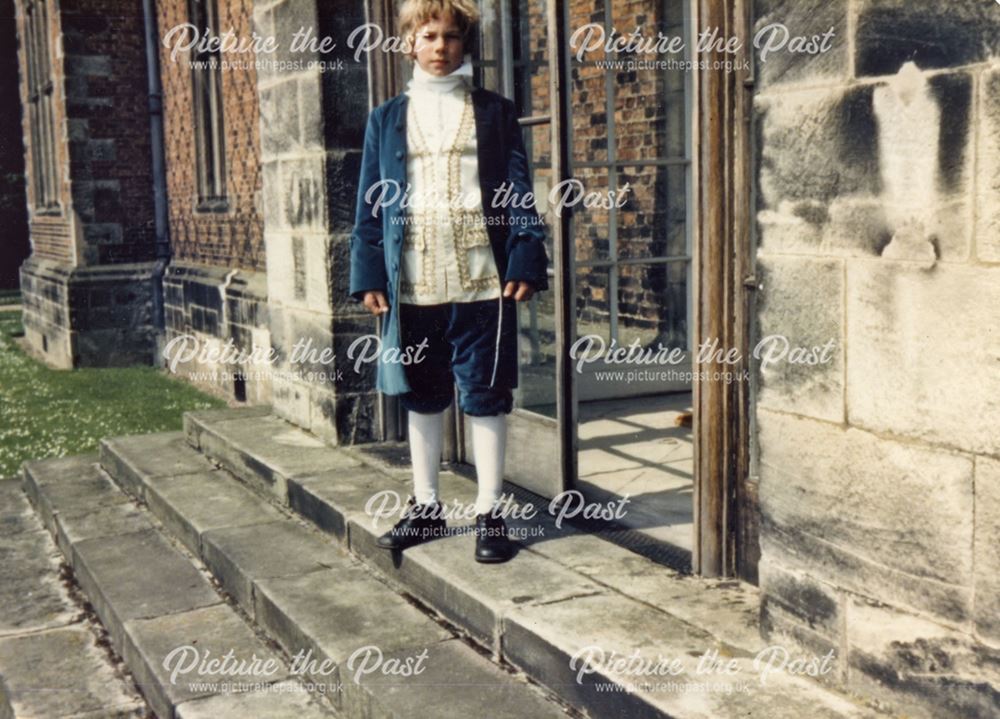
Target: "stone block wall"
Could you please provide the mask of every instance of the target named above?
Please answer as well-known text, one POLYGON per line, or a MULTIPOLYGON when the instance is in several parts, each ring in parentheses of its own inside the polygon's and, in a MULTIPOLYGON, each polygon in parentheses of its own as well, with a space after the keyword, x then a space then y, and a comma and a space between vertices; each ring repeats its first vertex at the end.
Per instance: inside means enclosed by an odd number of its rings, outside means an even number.
POLYGON ((1000 426, 1000 255, 997 251, 1000 208, 1000 64, 995 60, 1000 32, 1000 5, 979 2, 909 3, 902 0, 838 0, 834 2, 756 1, 756 30, 776 21, 803 35, 836 30, 835 46, 825 55, 789 57, 779 53, 757 63, 755 96, 758 299, 757 336, 785 335, 793 346, 833 346, 825 364, 759 363, 756 415, 761 514, 762 627, 768 638, 792 640, 819 654, 834 650, 838 669, 824 680, 879 699, 912 716, 994 717, 1000 706, 1000 444, 995 427, 1000 426))
POLYGON ((356 61, 344 40, 353 28, 365 23, 364 5, 361 1, 332 4, 313 0, 255 0, 254 26, 259 36, 276 36, 281 47, 259 71, 259 99, 269 328, 276 359, 271 401, 277 414, 331 442, 345 444, 374 439, 378 431, 378 396, 374 389, 374 363, 356 373, 347 359, 348 346, 361 335, 375 333, 375 321, 360 304, 348 297, 349 248, 368 101, 367 58, 356 61), (291 37, 300 27, 311 28, 315 36, 339 39, 333 52, 288 52, 291 37), (334 353, 335 359, 321 357, 323 350, 334 353), (326 72, 317 62, 328 63, 326 72))
POLYGON ((164 308, 166 332, 160 360, 168 369, 184 379, 219 395, 252 404, 269 404, 272 370, 266 359, 270 349, 270 339, 265 274, 175 261, 169 266, 164 277, 164 308))

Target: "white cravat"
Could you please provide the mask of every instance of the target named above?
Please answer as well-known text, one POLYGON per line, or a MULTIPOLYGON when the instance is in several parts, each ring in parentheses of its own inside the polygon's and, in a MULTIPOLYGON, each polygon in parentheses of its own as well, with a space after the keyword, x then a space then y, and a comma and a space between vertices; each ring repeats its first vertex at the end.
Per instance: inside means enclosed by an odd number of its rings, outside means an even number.
POLYGON ((447 302, 469 302, 500 297, 500 285, 484 225, 481 234, 462 234, 463 243, 484 243, 473 247, 457 247, 455 226, 446 220, 459 216, 447 207, 456 192, 469 216, 482 217, 482 207, 474 116, 471 103, 472 77, 471 56, 466 55, 463 64, 449 75, 442 77, 430 74, 415 64, 406 92, 409 98, 407 113, 407 181, 409 185, 411 215, 419 215, 422 208, 431 205, 446 208, 423 233, 416 222, 407 226, 408 240, 404 245, 400 301, 412 304, 435 304, 447 302), (447 152, 456 142, 460 142, 458 161, 450 164, 447 152), (421 145, 426 145, 426 152, 421 152, 421 145))

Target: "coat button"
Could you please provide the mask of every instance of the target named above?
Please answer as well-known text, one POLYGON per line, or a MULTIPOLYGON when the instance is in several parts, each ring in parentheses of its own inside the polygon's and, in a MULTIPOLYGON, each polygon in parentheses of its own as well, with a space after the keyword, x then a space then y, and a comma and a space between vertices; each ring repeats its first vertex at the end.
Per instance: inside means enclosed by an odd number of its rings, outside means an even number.
POLYGON ((404 156, 404 151, 402 150, 397 150, 395 154, 396 158, 401 160, 404 156))

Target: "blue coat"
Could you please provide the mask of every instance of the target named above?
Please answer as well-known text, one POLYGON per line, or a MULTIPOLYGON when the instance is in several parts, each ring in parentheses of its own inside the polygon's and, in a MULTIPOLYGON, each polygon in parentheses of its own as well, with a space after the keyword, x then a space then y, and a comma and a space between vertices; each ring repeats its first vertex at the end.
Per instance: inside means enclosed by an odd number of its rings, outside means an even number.
MULTIPOLYGON (((388 353, 401 349, 398 304, 403 228, 400 218, 407 210, 402 206, 402 192, 397 193, 400 199, 377 206, 364 198, 367 190, 381 180, 394 180, 400 189, 407 188, 406 121, 408 96, 404 93, 392 98, 371 111, 366 128, 358 193, 355 224, 350 239, 350 295, 360 301, 367 291, 383 291, 391 308, 383 318, 376 388, 390 396, 410 391, 402 364, 383 361, 388 353)), ((480 186, 487 231, 498 270, 499 284, 514 280, 531 282, 538 291, 548 289, 546 270, 548 261, 544 245, 544 230, 535 208, 492 206, 493 191, 505 182, 512 184, 514 196, 520 198, 533 191, 523 139, 514 103, 501 95, 481 88, 473 88, 472 97, 475 123, 480 186)), ((515 322, 513 302, 504 300, 500 305, 506 308, 503 323, 515 322)))

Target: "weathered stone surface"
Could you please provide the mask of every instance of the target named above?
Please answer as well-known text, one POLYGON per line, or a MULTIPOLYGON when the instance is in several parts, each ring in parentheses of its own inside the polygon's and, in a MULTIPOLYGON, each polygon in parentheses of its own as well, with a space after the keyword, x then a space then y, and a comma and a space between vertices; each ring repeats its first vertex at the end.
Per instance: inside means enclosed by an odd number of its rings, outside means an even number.
POLYGON ((124 642, 123 624, 130 619, 154 617, 220 603, 220 598, 203 575, 155 530, 85 540, 74 546, 74 569, 79 583, 93 604, 98 615, 112 637, 116 650, 121 654, 124 642))
POLYGON ((857 5, 857 26, 855 40, 855 57, 856 73, 861 76, 894 74, 904 62, 914 61, 924 69, 954 67, 981 61, 1000 52, 1000 20, 992 3, 915 4, 904 0, 860 0, 857 5))
MULTIPOLYGON (((834 199, 828 206, 814 201, 784 202, 775 210, 763 210, 757 215, 761 236, 761 248, 769 254, 782 253, 845 257, 880 257, 893 236, 883 201, 877 198, 843 197, 834 199)), ((971 203, 965 199, 941 201, 930 214, 931 221, 925 236, 932 238, 937 260, 949 262, 963 262, 969 258, 972 223, 970 215, 971 203)))
POLYGON ((211 458, 242 478, 273 493, 283 502, 287 502, 287 478, 319 473, 334 467, 358 466, 358 462, 278 417, 271 417, 232 420, 206 425, 199 437, 200 448, 211 458))
POLYGON ((21 485, 21 480, 14 478, 0 479, 0 537, 7 538, 26 531, 35 532, 45 528, 35 514, 21 485))
POLYGON ((719 643, 710 635, 639 603, 608 595, 598 595, 565 602, 518 608, 504 619, 504 655, 508 660, 548 687, 558 687, 561 695, 595 716, 733 717, 745 715, 766 702, 770 717, 856 717, 876 715, 851 701, 828 692, 812 682, 780 672, 770 673, 763 684, 753 660, 759 655, 765 664, 771 655, 747 653, 719 643), (650 666, 676 664, 676 674, 631 674, 609 666, 610 659, 637 656, 650 666), (730 675, 698 670, 698 661, 714 649, 723 663, 734 661, 735 672, 730 675), (608 682, 634 686, 635 692, 598 692, 595 683, 608 682), (577 677, 589 653, 594 672, 577 677), (730 691, 705 691, 703 684, 730 685, 730 691), (590 629, 586 634, 577 630, 583 623, 590 629), (601 623, 592 622, 595 616, 603 617, 601 623))
POLYGON ((972 464, 968 457, 879 438, 866 432, 758 409, 762 556, 769 557, 790 570, 803 571, 824 582, 893 603, 912 606, 951 621, 964 622, 970 618, 972 593, 972 464))
POLYGON ((995 428, 1000 422, 1000 373, 996 372, 996 357, 1000 355, 1000 336, 984 329, 995 326, 995 309, 1000 303, 1000 270, 940 264, 930 272, 912 270, 896 262, 859 260, 849 264, 847 274, 847 402, 849 423, 877 431, 889 432, 973 452, 996 453, 997 447, 995 428), (942 308, 962 308, 948 311, 947 320, 941 320, 942 308))
POLYGON ((881 194, 877 145, 878 129, 872 106, 873 86, 820 89, 757 95, 756 106, 759 113, 758 154, 760 158, 758 209, 776 209, 785 201, 793 203, 811 201, 827 205, 837 197, 849 196, 872 197, 881 194))
POLYGON ((175 719, 244 719, 248 717, 266 717, 270 719, 314 719, 331 718, 335 716, 331 710, 312 698, 302 685, 292 681, 279 682, 259 691, 216 695, 184 702, 175 707, 175 719))
POLYGON ((879 603, 855 598, 848 605, 847 642, 849 657, 848 687, 884 700, 900 714, 929 719, 983 719, 995 717, 1000 709, 1000 651, 975 643, 967 635, 949 630, 937 624, 879 603))
MULTIPOLYGON (((350 679, 342 673, 342 666, 357 652, 365 647, 375 647, 385 655, 408 649, 413 655, 434 644, 452 638, 450 633, 397 594, 360 569, 335 569, 291 577, 259 580, 255 597, 255 620, 281 643, 293 658, 301 652, 300 669, 310 660, 315 660, 307 674, 309 679, 333 687, 342 681, 346 685, 350 679)), ((342 698, 339 693, 331 696, 338 709, 342 698)), ((349 665, 357 668, 360 657, 349 665)))
POLYGON ((147 480, 147 500, 150 509, 193 554, 200 557, 203 553, 202 541, 206 532, 220 528, 252 525, 275 520, 282 517, 279 511, 248 488, 240 484, 224 471, 180 475, 173 477, 155 477, 147 480))
POLYGON ((977 456, 975 471, 975 510, 974 555, 975 579, 974 617, 977 633, 995 645, 1000 647, 1000 550, 1000 465, 1000 461, 977 456))
POLYGON ((174 717, 173 707, 187 700, 225 692, 227 683, 273 683, 289 677, 287 668, 279 655, 264 644, 229 606, 223 604, 147 619, 134 619, 125 623, 127 639, 123 654, 125 661, 132 670, 150 705, 159 717, 174 717), (207 659, 221 660, 230 651, 236 667, 243 663, 254 670, 234 675, 222 671, 204 672, 197 671, 201 661, 207 659), (168 657, 178 648, 182 648, 168 662, 168 657))
POLYGON ((132 687, 122 681, 89 631, 79 625, 0 639, 0 715, 7 717, 103 717, 121 719, 128 717, 141 718, 147 716, 146 705, 132 687))
POLYGON ((0 636, 21 632, 65 625, 72 621, 76 613, 69 601, 67 593, 59 578, 59 557, 47 532, 37 529, 2 538, 0 542, 0 566, 3 570, 0 591, 0 636))
POLYGON ((277 521, 210 531, 203 535, 203 559, 216 578, 249 614, 253 614, 253 584, 259 579, 301 574, 332 567, 345 568, 351 563, 339 548, 315 530, 310 531, 289 518, 277 521))
POLYGON ((183 432, 164 432, 158 433, 105 439, 101 441, 101 463, 114 478, 131 493, 145 499, 142 480, 149 477, 170 476, 199 472, 208 472, 215 468, 205 457, 190 446, 183 432))
POLYGON ((25 463, 25 489, 27 494, 32 497, 40 517, 51 534, 57 534, 56 517, 61 513, 77 514, 83 511, 91 511, 97 508, 127 503, 129 499, 108 477, 96 462, 94 455, 83 455, 75 458, 25 463))
POLYGON ((83 507, 61 512, 55 517, 56 537, 60 549, 70 561, 73 556, 72 546, 87 539, 135 532, 153 528, 146 514, 130 503, 125 502, 99 507, 83 507))
POLYGON ((385 474, 367 467, 331 470, 317 475, 290 480, 288 486, 290 507, 323 530, 334 535, 342 542, 347 543, 348 515, 362 508, 377 493, 387 489, 394 488, 401 494, 404 490, 402 485, 392 487, 395 483, 385 474))
MULTIPOLYGON (((507 673, 457 639, 427 646, 427 654, 421 664, 423 671, 413 676, 401 677, 374 673, 361 676, 359 691, 354 685, 350 676, 345 683, 345 702, 350 716, 362 716, 374 719, 402 719, 413 715, 413 707, 424 707, 441 719, 461 719, 486 713, 497 719, 519 719, 526 718, 553 719, 570 716, 558 705, 544 698, 526 683, 507 673)), ((413 655, 413 651, 386 653, 385 662, 396 660, 404 662, 413 655)))
POLYGON ((983 261, 1000 262, 1000 203, 997 199, 1000 195, 1000 68, 984 72, 981 78, 979 128, 977 163, 978 170, 976 203, 977 211, 976 244, 978 258, 983 261))
POLYGON ((808 81, 813 83, 846 79, 849 63, 848 51, 849 43, 847 28, 848 0, 808 0, 804 2, 789 0, 757 0, 755 4, 755 17, 753 41, 757 50, 757 76, 762 86, 783 82, 808 81), (834 32, 829 51, 815 54, 791 53, 787 44, 795 36, 824 35, 832 28, 834 32), (775 44, 782 43, 783 47, 768 54, 765 61, 761 61, 759 49, 769 46, 769 41, 775 44), (785 25, 788 35, 779 29, 773 36, 767 28, 775 24, 785 25))
POLYGON ((209 410, 200 410, 185 412, 183 420, 184 434, 189 444, 198 450, 200 432, 207 426, 216 422, 269 416, 272 409, 266 405, 233 408, 224 408, 209 410))
POLYGON ((759 565, 760 589, 771 600, 778 601, 801 622, 833 639, 839 634, 843 617, 842 600, 834 588, 802 572, 787 570, 764 556, 759 565))
POLYGON ((760 606, 760 630, 771 646, 780 645, 819 657, 829 656, 829 671, 814 677, 821 684, 840 687, 846 676, 846 662, 840 648, 842 644, 842 625, 845 619, 844 603, 837 589, 815 579, 804 572, 789 570, 764 556, 758 566, 762 599, 760 606))
POLYGON ((758 620, 760 601, 757 586, 744 582, 683 575, 592 534, 583 533, 565 525, 557 529, 552 522, 535 518, 529 521, 510 522, 509 526, 542 525, 544 533, 539 536, 522 540, 533 552, 549 558, 606 586, 610 589, 671 614, 715 636, 733 646, 755 652, 764 647, 758 620))
POLYGON ((760 283, 758 311, 759 339, 755 353, 759 359, 755 362, 760 378, 759 405, 836 422, 844 419, 844 391, 843 302, 844 282, 843 261, 835 259, 813 259, 797 257, 775 257, 761 255, 758 261, 760 283), (800 358, 791 356, 798 347, 807 352, 800 358))

